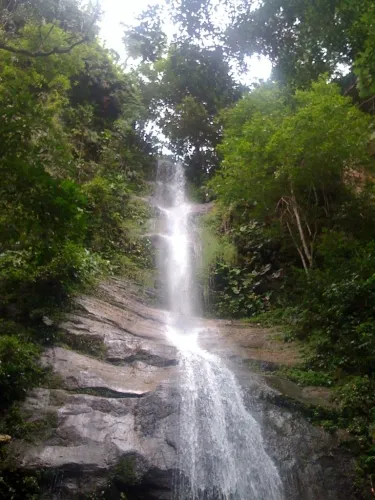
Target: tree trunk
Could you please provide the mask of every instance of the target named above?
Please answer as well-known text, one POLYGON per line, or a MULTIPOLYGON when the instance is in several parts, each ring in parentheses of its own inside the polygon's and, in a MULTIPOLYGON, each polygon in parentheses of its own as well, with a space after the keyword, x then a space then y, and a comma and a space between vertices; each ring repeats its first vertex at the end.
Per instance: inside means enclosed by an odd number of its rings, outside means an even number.
POLYGON ((313 265, 313 257, 308 245, 306 235, 305 235, 300 216, 298 206, 295 195, 292 183, 290 183, 291 188, 292 200, 292 207, 293 213, 295 217, 298 231, 302 246, 305 259, 302 259, 305 270, 306 270, 306 265, 305 258, 308 262, 310 269, 313 265))
POLYGON ((300 256, 303 266, 304 269, 306 274, 308 274, 309 267, 308 266, 306 260, 302 251, 295 239, 291 228, 289 223, 287 221, 287 226, 292 239, 300 256))

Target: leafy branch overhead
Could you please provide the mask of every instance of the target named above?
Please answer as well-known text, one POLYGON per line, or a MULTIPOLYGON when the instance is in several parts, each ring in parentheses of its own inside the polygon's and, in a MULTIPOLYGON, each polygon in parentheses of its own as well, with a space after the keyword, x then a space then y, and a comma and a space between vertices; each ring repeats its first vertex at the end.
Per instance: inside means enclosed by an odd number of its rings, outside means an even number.
POLYGON ((155 5, 142 12, 138 18, 136 26, 125 26, 123 41, 126 48, 128 58, 136 59, 140 58, 143 63, 148 62, 154 63, 162 57, 167 46, 167 37, 163 30, 162 13, 160 6, 155 5))
POLYGON ((96 24, 101 14, 99 2, 94 6, 89 4, 85 11, 80 10, 80 5, 72 0, 65 0, 61 2, 54 0, 46 4, 39 0, 35 2, 27 1, 23 2, 9 1, 1 12, 0 23, 0 49, 16 54, 31 57, 47 57, 53 55, 68 54, 76 47, 93 39, 97 32, 96 24), (63 35, 59 37, 53 36, 56 27, 63 35), (70 18, 64 17, 67 13, 70 18))

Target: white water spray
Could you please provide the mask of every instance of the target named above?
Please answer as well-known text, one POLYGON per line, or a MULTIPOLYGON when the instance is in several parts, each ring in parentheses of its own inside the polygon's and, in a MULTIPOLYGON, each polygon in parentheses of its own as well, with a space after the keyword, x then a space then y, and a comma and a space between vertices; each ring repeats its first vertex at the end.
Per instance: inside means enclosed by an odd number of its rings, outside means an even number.
POLYGON ((190 209, 185 197, 183 166, 162 162, 159 167, 159 206, 164 222, 165 232, 164 261, 161 265, 161 272, 166 275, 168 301, 170 312, 168 335, 179 351, 181 405, 180 411, 179 470, 174 493, 176 500, 283 500, 282 485, 277 469, 265 451, 260 426, 244 406, 241 390, 233 374, 221 359, 199 347, 199 334, 201 327, 198 320, 194 318, 193 249, 190 209))

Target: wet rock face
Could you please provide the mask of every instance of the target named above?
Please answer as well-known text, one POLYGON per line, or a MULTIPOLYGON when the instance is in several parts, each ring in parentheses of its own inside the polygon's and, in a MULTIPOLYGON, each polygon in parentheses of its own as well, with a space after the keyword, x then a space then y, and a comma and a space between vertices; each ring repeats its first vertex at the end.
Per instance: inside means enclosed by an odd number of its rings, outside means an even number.
POLYGON ((329 500, 354 499, 353 484, 353 463, 350 457, 339 447, 339 443, 321 429, 309 425, 301 419, 296 418, 289 412, 275 411, 272 407, 265 410, 264 416, 265 439, 268 444, 270 453, 274 458, 284 482, 285 497, 289 500, 315 500, 320 499, 329 500))
MULTIPOLYGON (((274 460, 284 484, 285 500, 354 500, 356 497, 353 490, 353 476, 354 464, 352 459, 341 446, 338 438, 329 434, 319 427, 311 425, 297 410, 291 410, 290 406, 295 406, 290 394, 268 386, 268 377, 258 376, 240 369, 236 375, 242 386, 246 406, 252 414, 262 425, 264 442, 268 453, 274 460)), ((300 388, 291 382, 294 386, 292 394, 302 392, 300 388)), ((310 403, 306 396, 304 404, 315 404, 315 399, 311 398, 310 403)), ((297 399, 297 407, 301 405, 301 401, 297 399)))
POLYGON ((34 419, 43 417, 47 414, 55 414, 57 418, 55 428, 49 437, 38 444, 22 445, 22 466, 26 469, 50 469, 58 479, 57 483, 47 485, 46 498, 69 499, 94 492, 106 485, 110 476, 122 465, 122 477, 118 478, 127 486, 144 489, 146 484, 151 498, 152 490, 164 490, 171 482, 171 472, 176 461, 176 438, 172 432, 176 427, 177 408, 170 391, 167 386, 160 386, 157 391, 139 398, 115 398, 78 394, 72 394, 65 390, 38 389, 33 391, 26 403, 25 409, 32 412, 34 419))
MULTIPOLYGON (((42 362, 56 373, 56 388, 39 388, 31 392, 24 405, 25 413, 31 421, 48 422, 44 429, 31 442, 15 441, 10 445, 21 460, 20 466, 24 469, 50 471, 43 498, 50 500, 83 499, 114 484, 119 491, 126 491, 129 499, 171 499, 173 478, 178 466, 178 430, 180 398, 178 388, 178 358, 176 350, 164 335, 165 312, 142 305, 133 297, 128 286, 120 281, 102 284, 97 297, 81 297, 77 302, 77 309, 61 325, 71 346, 78 346, 80 352, 61 347, 47 349, 42 362)), ((278 348, 268 332, 225 322, 207 321, 207 330, 201 341, 209 350, 226 356, 243 389, 245 404, 261 425, 267 451, 277 465, 284 483, 285 500, 353 500, 351 491, 352 461, 339 447, 337 439, 310 424, 297 412, 283 403, 286 395, 303 403, 308 396, 299 389, 254 373, 248 368, 249 360, 275 364, 278 359, 295 361, 296 357, 282 346, 278 348)), ((120 498, 115 493, 107 498, 120 498)))

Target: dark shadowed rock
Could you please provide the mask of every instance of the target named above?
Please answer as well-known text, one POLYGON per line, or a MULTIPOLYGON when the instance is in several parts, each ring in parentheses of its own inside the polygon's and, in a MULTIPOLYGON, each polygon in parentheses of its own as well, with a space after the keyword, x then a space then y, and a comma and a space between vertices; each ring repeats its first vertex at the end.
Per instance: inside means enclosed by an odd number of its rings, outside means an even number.
MULTIPOLYGON (((316 401, 315 397, 309 397, 301 388, 290 382, 293 386, 281 383, 277 388, 269 386, 269 377, 250 373, 237 364, 234 368, 243 390, 245 405, 262 426, 264 439, 268 454, 272 457, 277 465, 284 483, 285 500, 354 500, 356 497, 353 488, 354 460, 341 446, 339 437, 328 433, 321 428, 310 424, 303 415, 307 411, 314 405, 322 401, 316 401)), ((322 402, 327 406, 327 400, 322 402)))

